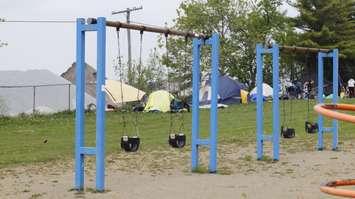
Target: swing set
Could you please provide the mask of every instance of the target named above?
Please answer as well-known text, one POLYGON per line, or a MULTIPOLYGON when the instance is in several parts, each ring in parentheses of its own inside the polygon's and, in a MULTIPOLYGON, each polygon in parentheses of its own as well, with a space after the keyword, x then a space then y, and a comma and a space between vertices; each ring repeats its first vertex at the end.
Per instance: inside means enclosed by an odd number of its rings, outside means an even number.
MULTIPOLYGON (((117 55, 120 75, 121 87, 121 102, 123 102, 123 89, 122 90, 123 76, 123 69, 120 51, 119 32, 121 28, 140 31, 140 49, 138 71, 138 75, 141 75, 142 54, 143 32, 150 32, 164 34, 166 39, 166 54, 167 60, 169 55, 167 39, 168 35, 181 36, 185 37, 187 43, 187 38, 193 38, 192 45, 192 118, 191 145, 191 170, 193 171, 197 169, 199 165, 199 147, 206 146, 209 150, 209 160, 208 171, 214 174, 217 170, 217 115, 219 64, 219 37, 217 33, 211 35, 199 34, 158 27, 119 22, 120 21, 108 21, 104 17, 90 18, 86 21, 82 18, 78 18, 76 24, 77 33, 76 36, 76 107, 75 130, 75 190, 83 190, 84 186, 84 161, 86 156, 96 156, 96 190, 100 192, 105 191, 105 96, 106 40, 106 27, 112 27, 116 28, 118 50, 117 55), (84 108, 85 94, 85 32, 97 32, 97 60, 96 101, 97 105, 96 110, 96 147, 87 147, 84 145, 85 135, 85 106, 84 108), (208 45, 211 49, 211 91, 212 89, 210 116, 210 130, 209 137, 204 139, 200 138, 199 109, 200 67, 201 48, 208 45)), ((140 143, 138 121, 139 123, 139 113, 135 113, 135 134, 130 134, 126 132, 126 118, 124 113, 122 113, 123 127, 123 135, 121 138, 121 148, 128 152, 134 152, 138 150, 140 143)), ((181 148, 185 146, 186 140, 186 135, 181 132, 182 128, 177 132, 172 132, 172 114, 170 114, 169 144, 175 148, 181 148)), ((136 97, 139 101, 139 90, 136 97)), ((125 107, 124 102, 122 106, 123 111, 125 107)), ((170 91, 170 78, 168 81, 170 91)))
MULTIPOLYGON (((257 145, 257 159, 261 160, 264 153, 264 141, 271 141, 273 146, 273 159, 277 161, 279 157, 280 133, 287 138, 295 137, 295 129, 285 126, 280 130, 279 78, 279 54, 280 50, 284 51, 293 52, 306 53, 307 55, 310 53, 317 53, 318 57, 317 64, 318 94, 317 99, 318 103, 323 103, 324 99, 323 97, 324 89, 324 58, 331 58, 332 62, 333 74, 332 103, 337 103, 338 99, 338 49, 324 49, 300 47, 288 46, 281 46, 274 44, 271 46, 264 46, 261 44, 257 44, 256 49, 257 76, 256 80, 257 88, 257 113, 256 117, 257 121, 256 135, 257 145), (271 135, 264 135, 263 91, 263 73, 264 57, 269 54, 272 56, 272 80, 273 90, 272 113, 272 131, 271 135)), ((305 122, 305 128, 306 132, 313 133, 317 127, 318 133, 318 141, 317 146, 318 150, 323 150, 324 146, 323 141, 323 134, 327 132, 332 133, 332 149, 336 151, 338 143, 338 121, 333 118, 332 127, 324 127, 324 118, 322 114, 318 114, 318 123, 313 123, 309 121, 309 108, 308 108, 307 119, 305 122)), ((308 107, 310 102, 308 98, 308 107)))
MULTIPOLYGON (((299 94, 300 89, 295 83, 295 75, 296 77, 294 66, 291 67, 290 80, 293 86, 288 87, 288 90, 283 88, 283 91, 287 90, 288 96, 286 97, 284 92, 282 92, 282 97, 283 101, 282 104, 283 118, 281 128, 281 135, 285 138, 294 138, 296 134, 295 128, 289 127, 289 123, 293 123, 294 118, 293 117, 294 112, 293 103, 294 98, 299 98, 300 92, 299 94), (289 115, 286 110, 286 100, 284 99, 288 99, 289 102, 289 115), (290 116, 288 119, 288 115, 290 116)), ((309 59, 311 53, 306 49, 304 53, 306 54, 305 59, 304 66, 304 70, 306 70, 307 75, 303 90, 306 93, 303 97, 307 98, 307 112, 304 126, 305 132, 309 134, 313 134, 317 132, 318 128, 318 123, 310 121, 310 114, 311 98, 315 97, 311 94, 315 92, 314 87, 314 82, 312 79, 311 68, 317 68, 310 65, 309 59)))
MULTIPOLYGON (((123 124, 121 142, 121 147, 124 151, 129 152, 134 152, 138 151, 141 141, 139 135, 139 107, 141 107, 141 104, 136 104, 134 108, 132 108, 135 113, 135 118, 134 123, 135 131, 132 135, 128 135, 127 130, 127 120, 125 114, 130 111, 127 107, 124 101, 123 82, 124 77, 121 52, 120 47, 120 28, 116 28, 117 42, 117 56, 118 64, 115 68, 119 70, 120 81, 121 101, 121 113, 123 124)), ((169 120, 169 131, 168 142, 171 147, 176 148, 183 148, 186 144, 186 136, 183 132, 184 124, 184 117, 182 112, 178 112, 180 119, 180 126, 178 132, 174 132, 173 128, 174 124, 173 111, 173 103, 171 103, 171 108, 169 120)), ((141 84, 142 57, 143 41, 143 37, 144 31, 140 29, 139 56, 139 61, 137 69, 138 77, 138 88, 141 84)), ((166 59, 169 60, 168 41, 168 34, 165 34, 165 39, 166 59)), ((185 37, 185 58, 184 56, 185 68, 187 65, 187 51, 188 37, 185 37)), ((168 93, 171 89, 170 84, 170 78, 169 67, 168 69, 168 93)), ((136 99, 137 103, 140 99, 139 96, 139 89, 137 89, 137 97, 136 99)), ((180 82, 179 83, 179 87, 181 87, 180 82)))

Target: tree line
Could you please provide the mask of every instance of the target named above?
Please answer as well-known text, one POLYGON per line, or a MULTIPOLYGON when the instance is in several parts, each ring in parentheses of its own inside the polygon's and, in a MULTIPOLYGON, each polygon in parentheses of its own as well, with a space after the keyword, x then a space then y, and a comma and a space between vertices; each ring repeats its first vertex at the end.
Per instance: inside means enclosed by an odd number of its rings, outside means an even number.
MULTIPOLYGON (((355 77, 355 23, 355 0, 235 0, 184 0, 177 9, 177 17, 174 21, 174 28, 185 31, 202 32, 208 34, 216 31, 220 36, 221 43, 220 50, 220 70, 222 74, 227 74, 252 87, 255 85, 256 70, 255 57, 255 48, 257 43, 264 43, 267 36, 271 36, 279 45, 290 45, 319 48, 338 48, 340 52, 340 75, 345 81, 351 77, 355 77), (283 9, 284 4, 294 7, 299 14, 295 17, 289 17, 283 9)), ((169 37, 167 47, 169 54, 157 53, 157 49, 153 50, 140 79, 134 83, 142 89, 151 90, 157 85, 162 86, 165 80, 162 74, 169 74, 169 81, 179 82, 181 89, 190 87, 191 81, 191 49, 192 41, 188 39, 175 37, 169 37), (163 65, 168 68, 162 70, 163 65)), ((316 54, 306 53, 281 53, 281 74, 303 81, 309 78, 313 78, 316 72, 316 54)), ((210 49, 202 48, 201 65, 203 72, 208 72, 210 64, 209 55, 210 49)), ((267 58, 264 70, 265 72, 264 78, 266 82, 271 83, 271 67, 267 58)), ((163 35, 157 47, 161 52, 165 52, 165 40, 163 35)), ((326 79, 330 79, 331 75, 326 72, 326 79)), ((328 71, 329 64, 325 64, 325 71, 328 71)))

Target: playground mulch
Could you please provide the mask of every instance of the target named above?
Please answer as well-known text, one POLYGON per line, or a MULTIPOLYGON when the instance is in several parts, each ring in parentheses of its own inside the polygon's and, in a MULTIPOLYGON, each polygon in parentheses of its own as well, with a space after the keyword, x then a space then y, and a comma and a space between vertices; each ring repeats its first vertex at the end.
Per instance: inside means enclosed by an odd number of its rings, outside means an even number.
MULTIPOLYGON (((249 142, 234 144, 224 144, 219 146, 218 174, 208 174, 206 169, 208 162, 208 150, 202 150, 201 159, 202 166, 194 173, 190 173, 190 153, 189 149, 177 150, 153 150, 141 151, 135 154, 118 153, 109 155, 107 161, 106 186, 108 190, 104 193, 96 193, 94 189, 95 181, 95 171, 94 158, 87 158, 86 175, 86 190, 82 194, 72 190, 74 176, 73 160, 60 160, 21 166, 7 167, 0 169, 0 198, 128 198, 132 199, 139 198, 151 199, 164 198, 265 198, 332 198, 320 192, 319 185, 324 182, 336 179, 351 178, 355 175, 355 148, 349 139, 341 143, 338 151, 331 151, 329 147, 322 151, 314 150, 316 139, 311 137, 306 143, 304 139, 299 140, 295 139, 282 141, 280 161, 274 162, 270 156, 266 156, 262 161, 255 160, 255 143, 249 142)), ((266 145, 266 154, 271 154, 271 145, 266 145)))

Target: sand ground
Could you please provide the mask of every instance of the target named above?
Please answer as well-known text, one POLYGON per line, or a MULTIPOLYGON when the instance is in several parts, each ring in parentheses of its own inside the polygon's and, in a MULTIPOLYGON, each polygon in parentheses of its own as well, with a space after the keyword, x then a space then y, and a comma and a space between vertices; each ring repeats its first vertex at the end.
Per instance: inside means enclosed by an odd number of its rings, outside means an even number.
MULTIPOLYGON (((143 151, 136 154, 127 154, 123 153, 111 154, 107 158, 106 186, 108 190, 104 193, 95 193, 94 189, 95 177, 93 158, 88 158, 87 163, 85 193, 79 193, 73 190, 73 160, 57 161, 24 166, 8 167, 0 169, 0 198, 52 198, 107 198, 130 199, 155 199, 159 198, 170 199, 189 198, 193 199, 244 198, 286 198, 290 199, 334 198, 319 192, 319 184, 330 180, 348 178, 355 178, 355 147, 348 141, 342 143, 339 151, 323 150, 318 152, 309 146, 315 142, 305 143, 297 140, 282 142, 280 161, 274 163, 269 157, 262 161, 255 161, 255 144, 227 144, 219 146, 218 174, 190 173, 190 154, 188 149, 180 150, 165 150, 143 151)), ((201 157, 202 165, 207 165, 208 151, 203 151, 201 157)), ((267 145, 265 151, 270 152, 271 146, 267 145)))

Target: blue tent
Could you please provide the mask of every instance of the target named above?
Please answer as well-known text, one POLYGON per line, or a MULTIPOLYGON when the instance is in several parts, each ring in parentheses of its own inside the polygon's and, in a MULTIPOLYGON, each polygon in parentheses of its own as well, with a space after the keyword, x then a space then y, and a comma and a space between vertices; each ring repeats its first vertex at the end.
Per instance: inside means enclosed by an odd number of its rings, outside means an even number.
MULTIPOLYGON (((241 89, 245 89, 247 87, 241 83, 237 81, 226 75, 220 75, 219 80, 218 101, 218 103, 227 104, 231 104, 240 103, 241 92, 241 89)), ((210 76, 209 74, 209 78, 201 88, 200 91, 200 104, 202 105, 209 104, 211 99, 211 91, 210 76)))

